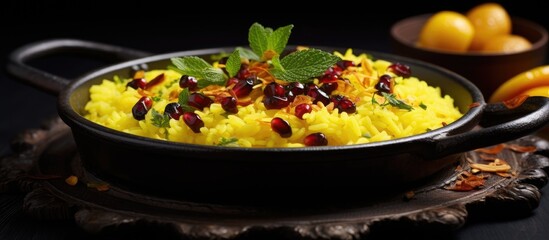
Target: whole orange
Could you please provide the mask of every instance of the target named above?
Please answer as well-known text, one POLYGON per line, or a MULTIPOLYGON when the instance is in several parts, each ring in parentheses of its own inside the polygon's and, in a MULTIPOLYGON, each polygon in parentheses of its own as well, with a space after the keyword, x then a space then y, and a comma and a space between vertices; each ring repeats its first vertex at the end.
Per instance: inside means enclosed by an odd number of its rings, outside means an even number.
POLYGON ((469 49, 474 51, 478 51, 482 50, 487 41, 488 41, 495 36, 502 35, 507 35, 511 33, 511 20, 509 15, 505 9, 500 4, 494 3, 484 3, 486 4, 481 4, 471 9, 466 15, 475 29, 475 33, 469 49))
POLYGON ((528 40, 521 36, 515 35, 500 35, 492 38, 487 41, 484 45, 481 51, 483 52, 498 53, 509 53, 522 51, 531 48, 532 44, 528 40))
POLYGON ((437 13, 436 13, 427 20, 420 33, 418 45, 422 47, 441 50, 460 52, 465 52, 468 48, 474 36, 474 28, 468 19, 462 14, 451 11, 442 11, 437 13))

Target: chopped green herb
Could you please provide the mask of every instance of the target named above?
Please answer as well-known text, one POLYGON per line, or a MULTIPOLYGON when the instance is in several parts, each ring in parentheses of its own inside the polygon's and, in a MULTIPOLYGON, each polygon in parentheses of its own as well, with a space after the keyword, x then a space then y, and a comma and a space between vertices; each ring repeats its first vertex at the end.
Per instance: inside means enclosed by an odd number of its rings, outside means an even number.
POLYGON ((154 102, 158 102, 159 101, 163 99, 159 96, 153 96, 152 99, 154 102))
POLYGON ((427 108, 427 107, 422 101, 419 105, 422 109, 426 110, 427 108))
POLYGON ((229 74, 229 77, 233 77, 234 76, 239 72, 241 65, 241 59, 240 54, 238 49, 236 49, 229 57, 225 65, 225 68, 229 74))
POLYGON ((331 66, 341 60, 340 58, 332 54, 316 49, 306 49, 308 50, 297 51, 292 53, 281 59, 276 56, 272 59, 273 68, 271 71, 277 79, 293 82, 295 81, 305 83, 310 82, 312 78, 320 75, 331 66))
POLYGON ((371 138, 371 135, 368 133, 366 133, 362 135, 362 137, 369 138, 371 138))
POLYGON ((179 79, 175 79, 173 80, 167 84, 165 86, 166 89, 168 89, 176 83, 179 83, 179 79))
POLYGON ((240 146, 237 144, 238 140, 237 138, 226 138, 222 137, 219 143, 217 143, 217 146, 240 146))
POLYGON ((385 100, 383 103, 379 103, 376 101, 374 96, 372 96, 372 104, 377 104, 383 107, 389 105, 396 107, 400 109, 408 110, 409 111, 413 110, 413 107, 398 99, 396 97, 394 94, 384 93, 386 92, 381 92, 382 96, 386 99, 385 100))
POLYGON ((400 109, 408 110, 409 111, 413 110, 413 107, 396 98, 397 97, 393 94, 389 94, 384 92, 382 92, 382 94, 388 102, 391 105, 400 109))
POLYGON ((161 114, 158 112, 153 108, 152 111, 152 124, 157 127, 164 128, 169 127, 169 123, 170 117, 166 114, 161 114))

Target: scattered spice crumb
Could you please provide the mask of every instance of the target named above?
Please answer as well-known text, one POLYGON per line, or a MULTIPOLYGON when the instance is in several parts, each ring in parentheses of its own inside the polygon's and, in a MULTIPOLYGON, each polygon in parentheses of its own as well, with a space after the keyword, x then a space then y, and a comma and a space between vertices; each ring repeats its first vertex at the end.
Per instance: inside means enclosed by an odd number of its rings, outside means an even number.
MULTIPOLYGON (((445 187, 445 189, 455 191, 469 191, 483 187, 487 176, 481 174, 477 175, 474 175, 469 173, 465 178, 462 173, 452 186, 445 187)), ((467 171, 462 172, 464 173, 468 173, 467 171)))
POLYGON ((414 198, 415 194, 415 192, 413 191, 409 191, 404 194, 404 199, 405 201, 409 201, 414 198))
POLYGON ((90 188, 94 188, 99 191, 106 191, 110 189, 110 185, 105 183, 87 183, 87 187, 90 188))
POLYGON ((75 186, 78 182, 78 177, 73 175, 70 176, 65 179, 65 181, 66 183, 71 186, 75 186))
POLYGON ((518 107, 530 96, 526 95, 520 95, 518 96, 508 100, 503 101, 503 104, 509 109, 513 109, 518 107))
POLYGON ((505 147, 505 145, 503 144, 499 144, 489 148, 481 148, 474 150, 477 152, 479 152, 487 154, 497 154, 501 152, 505 147))
POLYGON ((496 174, 502 177, 509 178, 513 175, 511 173, 501 172, 496 172, 496 174))
POLYGON ((504 145, 509 149, 516 152, 523 153, 531 153, 536 151, 538 149, 534 146, 523 146, 516 144, 508 144, 504 145))

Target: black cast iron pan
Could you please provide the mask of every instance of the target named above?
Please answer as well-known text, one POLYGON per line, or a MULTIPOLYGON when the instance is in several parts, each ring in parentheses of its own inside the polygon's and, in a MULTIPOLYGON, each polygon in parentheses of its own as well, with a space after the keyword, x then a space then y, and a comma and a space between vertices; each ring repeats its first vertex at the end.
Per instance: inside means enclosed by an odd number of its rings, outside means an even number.
MULTIPOLYGON (((33 43, 22 47, 11 53, 8 71, 25 82, 59 96, 58 109, 59 115, 71 129, 84 167, 91 173, 116 186, 151 195, 211 202, 240 201, 259 201, 267 199, 295 199, 313 196, 318 199, 327 196, 351 194, 367 198, 385 190, 402 187, 429 177, 442 170, 449 168, 463 156, 463 152, 504 142, 530 134, 544 127, 549 121, 549 99, 540 97, 530 97, 518 108, 510 110, 500 104, 486 104, 480 91, 471 82, 452 72, 424 62, 393 55, 355 49, 355 53, 367 52, 376 58, 408 64, 413 70, 414 75, 442 89, 443 94, 451 95, 464 116, 455 122, 439 129, 422 134, 394 140, 358 145, 296 148, 240 148, 186 144, 162 141, 131 135, 103 127, 84 118, 84 107, 89 98, 89 87, 117 75, 124 79, 130 76, 132 66, 147 64, 149 69, 166 68, 172 57, 195 55, 210 60, 210 55, 222 52, 231 52, 233 48, 220 48, 178 52, 150 56, 144 52, 79 40, 59 39, 33 43), (25 61, 46 54, 55 54, 64 51, 95 53, 119 59, 135 59, 96 70, 72 81, 38 70, 27 65, 25 61), (476 128, 482 120, 488 122, 495 119, 507 119, 492 126, 476 128), (470 108, 474 103, 478 103, 477 107, 470 108)), ((346 49, 322 48, 327 51, 346 49)))

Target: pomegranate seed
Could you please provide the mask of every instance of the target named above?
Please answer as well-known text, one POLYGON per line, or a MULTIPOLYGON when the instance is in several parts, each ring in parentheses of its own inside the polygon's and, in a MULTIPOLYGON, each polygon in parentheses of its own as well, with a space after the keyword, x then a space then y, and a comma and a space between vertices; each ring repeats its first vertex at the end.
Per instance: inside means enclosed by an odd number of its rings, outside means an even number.
POLYGON ((323 133, 317 132, 319 133, 313 133, 309 135, 304 138, 304 144, 307 146, 324 146, 328 145, 328 142, 326 137, 323 133))
POLYGON ((287 84, 287 89, 288 91, 293 93, 294 96, 301 95, 305 93, 305 87, 302 83, 298 82, 291 82, 288 86, 287 84))
POLYGON ((312 84, 310 84, 307 92, 307 95, 313 98, 313 103, 321 102, 325 105, 327 105, 330 103, 330 99, 328 95, 323 91, 319 89, 316 85, 312 84))
POLYGON ((331 97, 331 102, 335 103, 334 104, 334 106, 337 106, 339 102, 340 101, 344 99, 345 99, 345 97, 341 95, 336 95, 331 97))
POLYGON ((200 128, 204 127, 204 123, 201 118, 200 116, 195 113, 191 112, 187 112, 183 113, 183 119, 185 123, 192 131, 196 133, 200 133, 200 128))
POLYGON ((272 97, 265 96, 263 99, 264 107, 265 105, 266 109, 280 109, 285 107, 289 105, 291 103, 290 102, 287 97, 270 96, 272 97))
POLYGON ((295 114, 299 119, 303 119, 303 115, 306 113, 308 113, 312 112, 312 108, 310 104, 304 103, 300 104, 295 107, 295 114))
POLYGON ((238 111, 237 104, 237 100, 233 97, 229 96, 222 99, 221 104, 222 108, 227 112, 233 113, 237 113, 238 111))
POLYGON ((324 74, 327 75, 334 75, 338 77, 342 74, 342 69, 338 66, 336 64, 336 66, 328 68, 325 72, 324 74))
POLYGON ((320 77, 319 81, 322 83, 334 82, 338 80, 339 76, 334 74, 326 74, 321 77, 320 77))
POLYGON ((152 105, 152 101, 149 97, 143 96, 145 97, 141 97, 133 107, 132 110, 132 114, 135 120, 141 120, 145 119, 145 116, 147 112, 148 112, 152 105))
POLYGON ((246 64, 242 64, 239 71, 236 76, 237 79, 242 80, 247 79, 251 74, 248 69, 248 65, 246 64))
POLYGON ((227 81, 226 86, 234 85, 234 84, 238 83, 239 79, 234 77, 233 78, 229 78, 227 81))
POLYGON ((202 110, 206 107, 208 107, 214 102, 210 98, 201 93, 195 92, 191 94, 190 94, 188 99, 187 104, 200 110, 202 110))
POLYGON ((271 128, 276 132, 283 138, 287 138, 291 136, 292 134, 292 130, 288 122, 282 118, 276 117, 271 120, 271 128))
POLYGON ((197 89, 197 79, 191 76, 186 75, 182 75, 179 82, 179 86, 182 88, 187 88, 191 91, 196 91, 197 89))
POLYGON ((336 106, 340 113, 345 112, 351 114, 356 112, 356 105, 351 100, 347 99, 341 99, 336 106))
POLYGON ((130 87, 134 89, 138 89, 139 88, 144 89, 146 85, 147 84, 146 79, 142 78, 136 78, 138 79, 134 79, 126 85, 126 86, 130 87))
POLYGON ((170 103, 166 105, 164 112, 166 114, 167 114, 173 119, 179 120, 181 115, 183 114, 183 110, 180 104, 173 102, 175 103, 170 103))
POLYGON ((291 91, 287 91, 286 94, 286 98, 287 98, 289 103, 293 102, 295 98, 295 96, 291 91))
POLYGON ((338 88, 338 83, 336 82, 324 82, 320 88, 320 90, 324 91, 325 93, 329 95, 335 90, 338 88))
POLYGON ((263 91, 265 96, 270 97, 274 96, 283 97, 285 94, 285 90, 283 86, 274 82, 270 82, 272 83, 267 84, 263 91))
POLYGON ((379 77, 379 82, 375 85, 375 89, 379 91, 380 92, 391 93, 392 91, 391 87, 392 77, 389 75, 386 74, 379 77))
POLYGON ((234 93, 238 98, 243 97, 249 95, 252 90, 253 90, 253 86, 255 82, 256 78, 254 77, 249 77, 244 80, 240 80, 236 83, 232 89, 234 93))
POLYGON ((343 60, 336 63, 336 65, 342 69, 347 69, 348 67, 355 66, 354 62, 347 60, 343 60))
POLYGON ((392 63, 388 68, 388 70, 394 73, 399 76, 401 76, 405 78, 407 78, 411 76, 411 68, 407 65, 400 63, 392 63))

